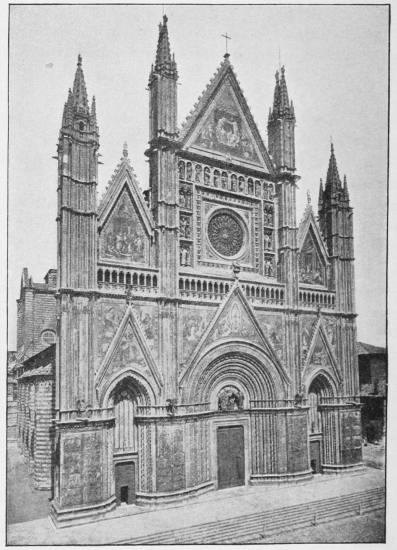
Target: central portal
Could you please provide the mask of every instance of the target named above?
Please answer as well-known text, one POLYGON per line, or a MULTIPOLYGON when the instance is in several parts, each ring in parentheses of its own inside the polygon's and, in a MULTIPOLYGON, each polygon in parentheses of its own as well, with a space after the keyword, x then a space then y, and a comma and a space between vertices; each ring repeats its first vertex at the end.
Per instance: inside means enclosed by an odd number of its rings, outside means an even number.
POLYGON ((243 426, 229 426, 227 427, 219 427, 217 430, 217 446, 218 468, 218 489, 243 485, 245 484, 244 438, 244 431, 243 426))

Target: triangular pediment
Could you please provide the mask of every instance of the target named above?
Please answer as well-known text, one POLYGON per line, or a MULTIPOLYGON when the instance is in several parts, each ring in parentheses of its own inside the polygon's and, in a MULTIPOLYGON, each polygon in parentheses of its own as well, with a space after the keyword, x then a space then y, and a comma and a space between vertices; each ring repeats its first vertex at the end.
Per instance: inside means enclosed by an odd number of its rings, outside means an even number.
POLYGON ((136 372, 146 379, 151 386, 155 385, 159 390, 163 384, 162 376, 157 367, 144 336, 143 330, 135 314, 131 305, 128 305, 123 318, 100 366, 97 373, 95 382, 97 389, 106 386, 106 382, 118 375, 121 371, 126 370, 132 372, 136 372))
POLYGON ((331 345, 326 334, 326 331, 321 318, 319 318, 317 325, 315 329, 306 359, 303 374, 303 379, 307 380, 311 380, 317 371, 324 371, 329 373, 337 386, 341 381, 341 375, 338 366, 337 360, 335 356, 331 345))
POLYGON ((274 170, 272 163, 230 63, 226 59, 200 99, 194 111, 183 126, 181 135, 183 148, 224 161, 225 159, 248 166, 258 167, 271 175, 274 170))
POLYGON ((128 158, 122 158, 120 163, 118 164, 98 207, 98 226, 100 230, 106 223, 116 204, 119 200, 121 195, 127 192, 129 196, 134 209, 140 218, 140 222, 144 227, 147 234, 152 236, 153 230, 153 221, 149 210, 145 201, 137 179, 128 158))
POLYGON ((208 328, 203 335, 203 336, 182 373, 181 380, 189 369, 206 351, 219 344, 227 342, 247 341, 260 347, 276 366, 282 377, 285 382, 290 383, 289 377, 270 343, 263 332, 247 299, 240 286, 236 284, 225 301, 219 308, 208 328))
POLYGON ((299 280, 303 283, 323 285, 324 287, 327 283, 327 278, 326 271, 329 264, 327 251, 312 210, 309 204, 306 209, 305 215, 300 225, 298 233, 299 263, 299 280))

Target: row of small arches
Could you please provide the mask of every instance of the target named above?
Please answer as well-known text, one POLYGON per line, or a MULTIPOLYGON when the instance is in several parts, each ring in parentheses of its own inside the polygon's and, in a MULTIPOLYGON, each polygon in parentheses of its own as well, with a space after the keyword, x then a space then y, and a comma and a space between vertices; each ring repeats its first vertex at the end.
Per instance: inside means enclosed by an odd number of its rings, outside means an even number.
POLYGON ((229 178, 229 172, 222 171, 198 164, 194 165, 190 162, 179 161, 178 167, 180 180, 206 184, 225 189, 246 193, 260 197, 262 194, 262 186, 263 188, 263 198, 268 199, 272 199, 274 194, 274 187, 272 183, 262 183, 258 180, 251 178, 246 178, 241 175, 231 174, 229 178))
MULTIPOLYGON (((221 282, 220 283, 209 281, 210 282, 185 278, 179 278, 179 289, 182 291, 205 292, 217 294, 226 294, 229 292, 230 288, 229 284, 221 282)), ((254 285, 242 285, 247 297, 252 298, 280 301, 284 299, 284 290, 276 288, 262 287, 254 285)))
POLYGON ((243 289, 245 290, 246 296, 250 298, 254 298, 279 301, 284 299, 284 290, 282 289, 265 287, 261 286, 262 287, 251 285, 243 285, 243 289))
POLYGON ((220 283, 209 281, 210 282, 204 281, 191 279, 187 279, 179 278, 179 289, 186 291, 205 292, 219 294, 225 294, 229 292, 230 287, 228 283, 220 283))
POLYGON ((158 283, 157 275, 146 274, 139 274, 135 272, 131 273, 130 272, 105 270, 99 269, 97 275, 98 283, 104 283, 123 284, 136 286, 157 287, 158 283))
POLYGON ((299 292, 299 298, 300 302, 312 304, 320 304, 330 306, 335 306, 335 296, 330 294, 309 292, 299 292))

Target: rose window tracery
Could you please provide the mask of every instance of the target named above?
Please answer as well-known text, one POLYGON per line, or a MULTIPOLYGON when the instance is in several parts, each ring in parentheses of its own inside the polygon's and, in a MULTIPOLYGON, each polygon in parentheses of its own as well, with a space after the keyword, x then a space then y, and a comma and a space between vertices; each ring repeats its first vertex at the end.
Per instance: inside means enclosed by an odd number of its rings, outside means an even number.
POLYGON ((208 225, 208 237, 214 249, 223 256, 231 257, 236 255, 242 248, 244 240, 244 231, 242 226, 235 217, 227 213, 223 212, 214 215, 211 219, 208 225))

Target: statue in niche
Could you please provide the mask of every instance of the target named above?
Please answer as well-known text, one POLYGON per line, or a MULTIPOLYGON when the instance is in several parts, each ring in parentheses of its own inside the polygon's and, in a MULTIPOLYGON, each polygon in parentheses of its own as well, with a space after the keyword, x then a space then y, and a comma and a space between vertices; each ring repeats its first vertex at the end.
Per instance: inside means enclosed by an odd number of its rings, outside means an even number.
POLYGON ((188 162, 186 168, 186 178, 188 181, 192 181, 192 166, 190 162, 188 162))
POLYGON ((178 166, 179 170, 179 178, 183 180, 185 179, 185 163, 182 161, 180 161, 178 166))
POLYGON ((199 166, 198 163, 195 167, 195 182, 197 183, 201 183, 202 168, 200 164, 199 166))
POLYGON ((219 183, 219 171, 217 170, 215 170, 213 176, 213 181, 214 187, 218 187, 219 183))
POLYGON ((180 249, 180 265, 183 266, 187 266, 191 265, 191 248, 188 246, 182 246, 180 249))
POLYGON ((265 249, 270 250, 272 249, 272 238, 270 233, 265 232, 264 235, 264 245, 265 249))
POLYGON ((190 217, 185 216, 181 216, 180 219, 180 233, 182 237, 189 238, 191 237, 190 221, 190 217))
POLYGON ((238 389, 233 386, 229 386, 224 388, 219 392, 218 397, 218 410, 223 411, 242 410, 244 405, 244 396, 242 392, 238 389))
POLYGON ((204 170, 204 183, 207 185, 211 184, 210 183, 210 169, 209 167, 205 167, 204 170))
POLYGON ((232 174, 231 179, 231 190, 233 191, 237 191, 237 176, 234 174, 232 174))
POLYGON ((248 192, 249 194, 253 194, 254 192, 254 185, 252 179, 249 179, 248 182, 248 192))
POLYGON ((273 262, 271 259, 267 258, 266 260, 265 258, 265 276, 272 277, 274 276, 274 269, 273 262))
POLYGON ((240 192, 244 192, 245 190, 245 181, 243 177, 241 175, 239 178, 239 190, 240 192))
POLYGON ((221 178, 221 182, 222 188, 227 188, 227 185, 228 177, 226 172, 222 172, 221 178))
POLYGON ((261 193, 261 185, 259 181, 255 181, 255 195, 258 197, 260 197, 261 193))
POLYGON ((183 188, 181 190, 180 188, 179 199, 179 203, 182 208, 186 206, 185 195, 183 188))

